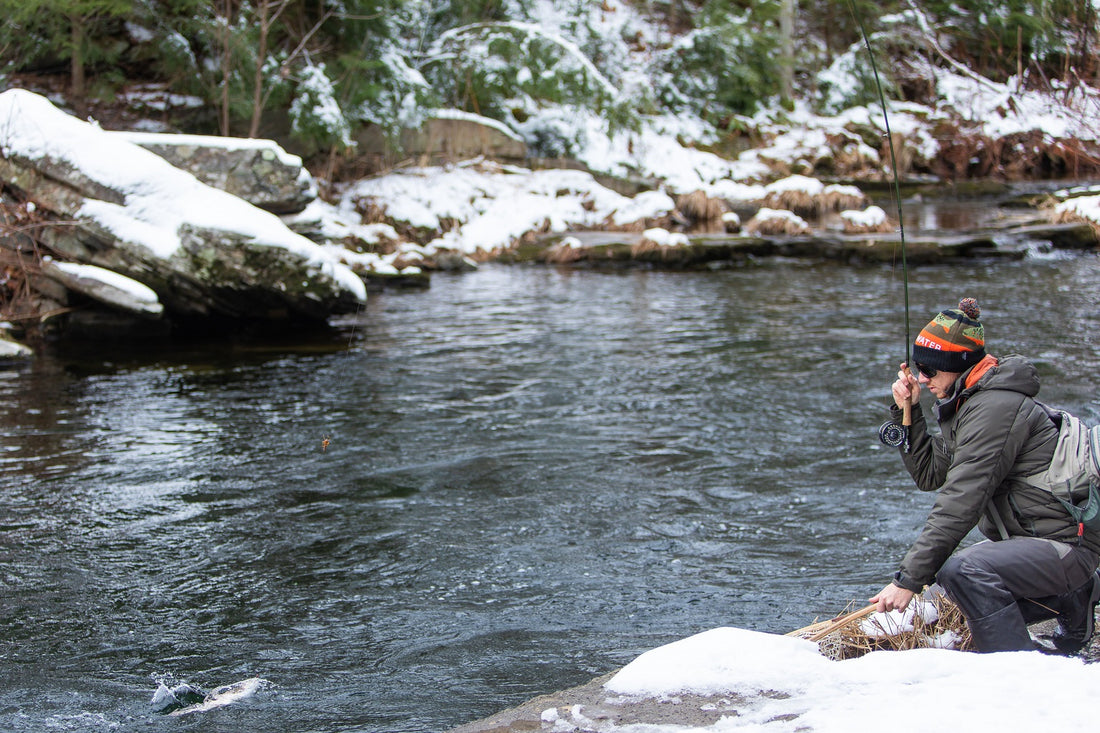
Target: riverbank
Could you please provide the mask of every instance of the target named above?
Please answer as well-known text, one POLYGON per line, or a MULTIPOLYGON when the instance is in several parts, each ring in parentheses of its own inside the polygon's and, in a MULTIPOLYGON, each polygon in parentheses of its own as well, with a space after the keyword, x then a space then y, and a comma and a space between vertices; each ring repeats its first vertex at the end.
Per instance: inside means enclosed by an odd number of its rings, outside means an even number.
MULTIPOLYGON (((563 691, 543 695, 489 717, 453 728, 446 733, 577 733, 719 731, 756 730, 763 724, 770 731, 849 731, 863 729, 870 718, 891 712, 892 699, 911 698, 919 687, 929 700, 937 700, 937 719, 950 730, 990 730, 994 719, 1016 720, 1011 729, 1025 729, 1028 718, 1038 718, 1036 730, 1052 723, 1050 716, 1064 716, 1068 723, 1076 713, 1071 710, 1050 712, 1048 705, 1034 705, 1040 691, 1028 690, 1018 699, 1005 691, 1024 686, 1039 673, 1048 683, 1082 691, 1100 676, 1100 640, 1095 639, 1079 657, 1051 657, 1037 652, 984 655, 938 649, 880 652, 844 662, 832 662, 818 656, 811 642, 729 628, 712 630, 646 653, 624 668, 563 691), (978 728, 968 724, 973 712, 959 704, 979 689, 983 694, 974 696, 988 717, 978 728), (996 692, 986 692, 986 672, 1005 684, 996 692), (843 694, 856 695, 857 702, 846 702, 843 694), (1012 680, 1010 669, 1027 675, 1012 680)), ((1033 626, 1034 634, 1051 633, 1053 621, 1033 626)), ((894 730, 918 730, 904 723, 894 730)))
POLYGON ((681 695, 667 699, 631 699, 609 693, 604 687, 617 673, 609 673, 582 685, 537 697, 521 705, 503 711, 487 718, 451 729, 448 733, 527 733, 544 730, 608 731, 629 726, 651 726, 670 725, 693 728, 704 728, 715 724, 735 710, 736 702, 727 694, 701 695, 681 695))
MULTIPOLYGON (((276 329, 314 327, 344 313, 360 312, 367 290, 427 288, 434 273, 474 269, 485 262, 534 263, 582 268, 725 269, 766 257, 792 257, 860 264, 897 262, 902 256, 904 210, 929 199, 952 199, 997 212, 979 225, 909 228, 904 255, 913 265, 980 258, 1019 259, 1038 250, 1096 250, 1100 228, 1100 199, 1093 188, 1062 186, 1038 178, 1056 171, 1064 175, 1066 149, 1085 150, 1098 144, 1093 131, 1077 122, 1072 109, 1034 92, 957 78, 942 86, 943 107, 892 104, 889 112, 905 166, 897 172, 906 198, 895 202, 887 151, 880 139, 886 116, 870 107, 853 108, 835 116, 814 115, 804 104, 785 114, 764 113, 747 122, 758 144, 729 159, 711 152, 702 132, 667 118, 653 118, 640 130, 613 136, 590 119, 586 147, 559 167, 527 167, 478 158, 434 166, 406 167, 350 181, 315 181, 296 158, 294 211, 277 217, 211 188, 202 199, 219 204, 181 207, 170 227, 163 215, 184 184, 159 185, 150 171, 171 166, 146 162, 124 187, 114 185, 121 153, 109 155, 111 176, 94 176, 99 128, 65 119, 66 129, 82 128, 88 137, 63 151, 80 196, 46 187, 42 153, 73 134, 50 135, 51 147, 8 133, 35 175, 15 165, 0 200, 5 225, 0 242, 0 314, 23 341, 71 332, 166 334, 195 327, 200 331, 275 323, 276 329), (1030 167, 945 170, 938 163, 964 141, 933 133, 963 122, 954 103, 964 96, 982 132, 966 139, 972 157, 1004 152, 1023 139, 1035 144, 1030 167), (84 265, 81 279, 59 278, 47 259, 84 265), (236 231, 262 214, 264 237, 236 231), (136 193, 158 189, 175 194, 154 205, 136 193), (104 292, 106 278, 116 283, 121 275, 126 288, 104 292), (209 213, 234 210, 211 228, 209 213), (98 182, 89 191, 79 188, 86 177, 98 182), (170 253, 149 257, 174 241, 170 253)), ((1072 169, 1084 177, 1095 170, 1083 162, 1072 169)))

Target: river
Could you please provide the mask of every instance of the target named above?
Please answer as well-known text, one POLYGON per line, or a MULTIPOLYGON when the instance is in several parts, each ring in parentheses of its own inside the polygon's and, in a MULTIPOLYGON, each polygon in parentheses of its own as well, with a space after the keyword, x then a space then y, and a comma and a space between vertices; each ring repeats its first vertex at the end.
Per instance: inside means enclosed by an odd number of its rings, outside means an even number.
MULTIPOLYGON (((0 731, 440 731, 613 670, 650 648, 723 624, 781 633, 859 603, 881 587, 921 525, 931 498, 910 488, 896 455, 876 441, 888 386, 904 353, 903 281, 899 269, 774 260, 708 273, 568 271, 544 267, 490 266, 462 275, 437 275, 426 292, 379 295, 334 333, 290 343, 195 342, 168 349, 124 342, 47 354, 30 366, 0 372, 0 731), (226 707, 179 717, 160 715, 149 703, 159 683, 213 687, 252 678, 264 679, 258 693, 226 707)), ((913 268, 909 290, 913 334, 939 309, 971 294, 982 303, 991 352, 1030 354, 1041 369, 1046 400, 1100 421, 1100 281, 1095 254, 913 268)))

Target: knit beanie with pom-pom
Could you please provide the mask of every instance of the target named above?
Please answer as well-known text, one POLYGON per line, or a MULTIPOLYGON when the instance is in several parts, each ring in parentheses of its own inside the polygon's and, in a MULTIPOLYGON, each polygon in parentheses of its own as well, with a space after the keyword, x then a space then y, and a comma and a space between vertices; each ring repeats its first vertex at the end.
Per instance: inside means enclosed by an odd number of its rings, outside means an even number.
POLYGON ((963 373, 983 359, 986 353, 984 346, 985 342, 984 327, 979 321, 980 309, 975 298, 963 298, 958 307, 941 311, 921 330, 914 343, 912 357, 915 364, 942 371, 963 373))

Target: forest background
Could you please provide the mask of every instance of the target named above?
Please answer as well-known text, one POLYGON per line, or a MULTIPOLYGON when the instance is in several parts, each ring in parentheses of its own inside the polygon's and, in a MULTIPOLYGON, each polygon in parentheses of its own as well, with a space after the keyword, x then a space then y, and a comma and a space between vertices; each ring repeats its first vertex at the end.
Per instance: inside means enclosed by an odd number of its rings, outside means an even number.
POLYGON ((522 137, 532 158, 567 158, 584 144, 579 120, 599 116, 609 134, 642 128, 649 119, 672 116, 697 123, 694 144, 731 155, 751 144, 754 113, 780 117, 799 103, 822 115, 877 101, 872 59, 889 99, 934 105, 937 68, 1067 97, 1081 86, 1100 87, 1096 0, 885 0, 825 0, 808 4, 789 0, 602 0, 253 0, 0 0, 0 84, 50 89, 82 116, 92 116, 106 127, 137 129, 149 118, 160 119, 166 131, 274 138, 312 163, 327 161, 329 174, 338 175, 340 161, 354 158, 353 129, 370 124, 380 126, 391 152, 400 157, 400 131, 416 128, 440 109, 469 112, 499 122, 522 137), (860 25, 870 36, 875 58, 866 55, 860 25))

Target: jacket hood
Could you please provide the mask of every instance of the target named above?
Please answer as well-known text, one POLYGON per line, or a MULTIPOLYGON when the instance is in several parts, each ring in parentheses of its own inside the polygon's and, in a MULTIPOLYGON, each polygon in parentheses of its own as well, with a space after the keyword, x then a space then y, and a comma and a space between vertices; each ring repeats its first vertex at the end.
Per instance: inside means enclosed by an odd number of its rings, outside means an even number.
MULTIPOLYGON (((1040 380, 1036 369, 1032 363, 1021 356, 1011 355, 998 360, 998 364, 994 367, 968 391, 972 391, 976 389, 1000 389, 1018 392, 1032 398, 1038 394, 1040 386, 1040 380)), ((965 381, 966 373, 960 378, 965 381)))
POLYGON ((1019 355, 1011 355, 998 359, 997 365, 986 371, 976 383, 968 387, 966 383, 970 370, 962 374, 956 382, 953 394, 936 404, 935 408, 940 419, 946 419, 956 412, 963 402, 977 391, 989 389, 997 389, 1017 392, 1033 399, 1039 392, 1040 382, 1037 371, 1031 362, 1019 355))

